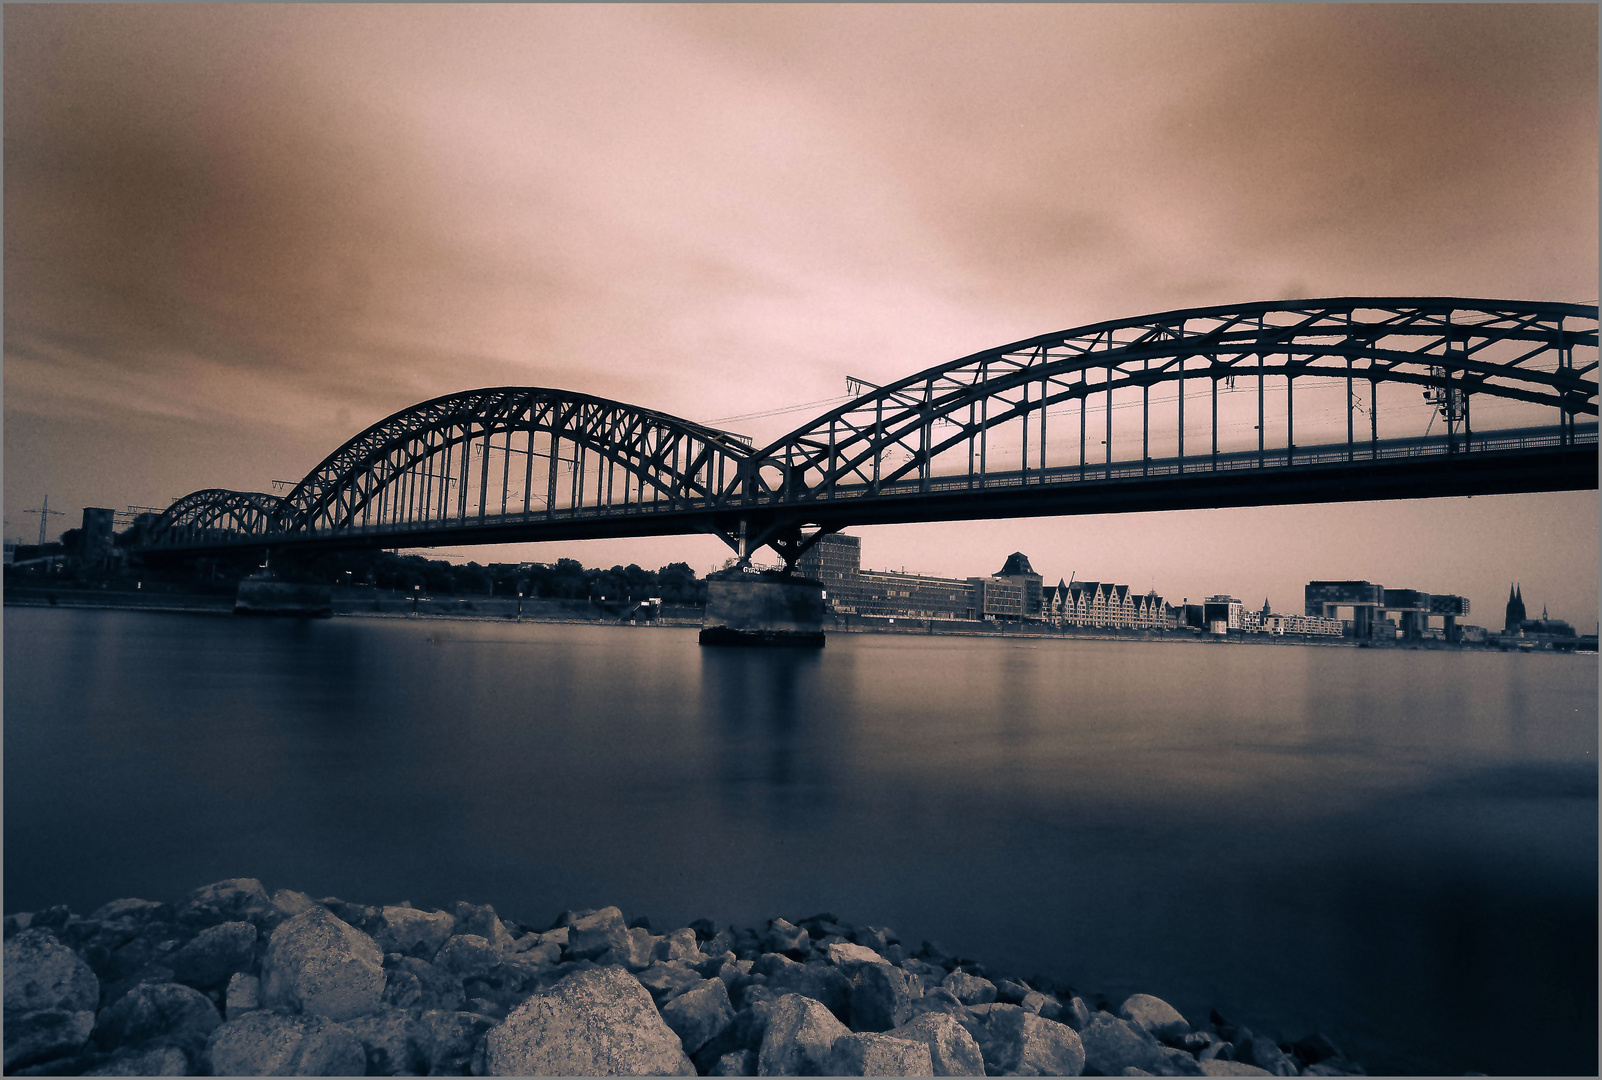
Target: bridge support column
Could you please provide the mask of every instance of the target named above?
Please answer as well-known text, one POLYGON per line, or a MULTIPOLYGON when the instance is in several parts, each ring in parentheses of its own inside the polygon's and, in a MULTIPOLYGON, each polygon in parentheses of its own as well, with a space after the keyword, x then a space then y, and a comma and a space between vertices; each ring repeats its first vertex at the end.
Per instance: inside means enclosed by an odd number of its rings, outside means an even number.
POLYGON ((737 567, 709 577, 706 609, 699 640, 701 645, 824 647, 822 583, 775 572, 748 573, 737 567))

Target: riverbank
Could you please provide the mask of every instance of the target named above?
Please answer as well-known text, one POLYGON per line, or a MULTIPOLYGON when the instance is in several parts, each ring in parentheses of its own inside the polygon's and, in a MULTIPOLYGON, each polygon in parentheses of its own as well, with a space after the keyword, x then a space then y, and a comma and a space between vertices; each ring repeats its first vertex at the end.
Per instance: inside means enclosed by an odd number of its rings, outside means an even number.
MULTIPOLYGON (((701 609, 687 605, 667 605, 655 617, 629 616, 630 604, 576 600, 530 599, 502 598, 409 598, 399 595, 374 596, 370 591, 334 590, 333 613, 336 617, 410 618, 422 620, 693 627, 701 626, 701 609)), ((1484 652, 1489 646, 1478 644, 1451 644, 1436 640, 1360 643, 1351 639, 1309 635, 1233 634, 1218 636, 1191 630, 1118 629, 931 619, 913 619, 853 615, 825 617, 823 630, 832 633, 975 637, 999 639, 1186 642, 1215 644, 1304 645, 1344 648, 1366 647, 1484 652)), ((26 588, 9 590, 3 599, 6 606, 228 614, 233 612, 233 595, 26 588)))
POLYGON ((645 917, 626 921, 619 908, 567 912, 541 926, 498 916, 492 907, 459 901, 451 911, 360 905, 234 879, 199 888, 176 903, 121 898, 83 917, 62 908, 5 916, 5 1072, 10 1075, 590 1075, 602 1074, 735 1075, 1363 1075, 1329 1038, 1315 1033, 1292 1040, 1212 1016, 1187 1019, 1158 998, 1136 993, 1116 1004, 1041 976, 1021 980, 923 940, 916 948, 887 928, 848 925, 829 913, 752 928, 717 928, 704 919, 658 935, 645 917))

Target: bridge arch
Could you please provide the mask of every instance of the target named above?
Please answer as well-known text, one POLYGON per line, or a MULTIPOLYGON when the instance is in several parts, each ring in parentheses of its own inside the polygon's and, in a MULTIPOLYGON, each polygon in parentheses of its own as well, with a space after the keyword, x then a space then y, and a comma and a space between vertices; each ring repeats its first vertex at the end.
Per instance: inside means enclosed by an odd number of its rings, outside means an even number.
POLYGON ((219 489, 203 489, 185 496, 172 504, 151 524, 146 544, 159 545, 205 542, 209 540, 276 535, 284 531, 281 498, 270 494, 219 489))
POLYGON ((943 474, 965 475, 980 489, 994 470, 1013 483, 1045 482, 1053 469, 1048 447, 1084 474, 1090 437, 1109 476, 1113 473, 1114 411, 1142 406, 1139 462, 1151 460, 1150 390, 1171 384, 1177 389, 1176 452, 1167 456, 1185 464, 1187 424, 1187 383, 1209 387, 1210 422, 1199 425, 1209 444, 1196 458, 1219 455, 1218 383, 1245 378, 1256 384, 1256 448, 1265 459, 1271 449, 1291 463, 1297 450, 1295 384, 1346 382, 1345 441, 1355 460, 1367 446, 1379 454, 1379 387, 1414 387, 1445 423, 1448 451, 1474 438, 1471 405, 1477 397, 1556 417, 1566 440, 1572 442, 1577 416, 1597 414, 1597 307, 1571 304, 1476 299, 1357 297, 1187 309, 1094 324, 1026 339, 944 363, 871 391, 785 435, 752 455, 742 478, 744 505, 820 501, 879 494, 891 486, 913 494, 943 474), (1010 432, 1018 461, 996 471, 989 461, 992 441, 1010 432), (1071 428, 1067 455, 1052 440, 1048 416, 1065 414, 1071 428), (1370 429, 1358 440, 1354 417, 1360 413, 1370 429), (1369 389, 1368 404, 1354 399, 1357 387, 1369 389), (1283 441, 1268 431, 1283 419, 1283 441))
POLYGON ((637 511, 644 507, 683 508, 713 505, 749 455, 750 447, 738 436, 665 414, 594 396, 538 387, 497 387, 447 395, 406 408, 365 429, 329 455, 283 498, 283 514, 289 534, 525 520, 588 504, 637 511))

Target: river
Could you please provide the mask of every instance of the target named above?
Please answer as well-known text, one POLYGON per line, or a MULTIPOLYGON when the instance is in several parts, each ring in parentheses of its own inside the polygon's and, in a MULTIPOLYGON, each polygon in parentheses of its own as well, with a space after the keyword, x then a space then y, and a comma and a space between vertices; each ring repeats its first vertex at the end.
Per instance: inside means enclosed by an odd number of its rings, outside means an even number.
POLYGON ((888 925, 913 944, 927 937, 996 969, 1051 976, 1089 998, 1153 992, 1200 1022, 1210 1009, 1285 1039, 1320 1029, 1373 1072, 1595 1074, 1597 1068, 1598 674, 1597 657, 1164 642, 832 635, 821 653, 700 648, 691 629, 362 618, 308 621, 112 611, 6 608, 4 615, 4 911, 66 903, 81 913, 119 896, 173 900, 192 887, 232 876, 366 903, 478 901, 533 924, 566 908, 616 904, 663 930, 705 916, 725 925, 828 911, 857 924, 888 925))

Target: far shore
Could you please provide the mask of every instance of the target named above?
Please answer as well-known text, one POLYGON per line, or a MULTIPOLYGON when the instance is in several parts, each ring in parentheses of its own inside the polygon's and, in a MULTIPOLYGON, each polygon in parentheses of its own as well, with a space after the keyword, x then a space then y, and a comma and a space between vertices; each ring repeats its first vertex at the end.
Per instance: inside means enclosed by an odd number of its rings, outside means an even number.
MULTIPOLYGON (((1472 651, 1496 650, 1497 646, 1475 643, 1456 645, 1436 640, 1361 643, 1352 639, 1296 635, 1238 634, 1220 637, 1193 630, 1124 630, 1001 623, 980 624, 966 621, 852 615, 829 616, 822 627, 827 634, 877 634, 907 636, 949 636, 1020 640, 1138 641, 1219 645, 1308 645, 1338 648, 1371 647, 1389 649, 1472 651)), ((621 605, 596 606, 581 600, 526 600, 520 616, 512 598, 417 598, 418 613, 412 613, 413 600, 400 596, 366 596, 356 600, 336 589, 334 617, 343 618, 398 619, 436 623, 465 622, 495 623, 518 622, 564 625, 618 626, 632 629, 700 627, 700 609, 687 605, 672 607, 657 619, 630 619, 611 610, 621 605)), ((233 595, 32 588, 6 590, 5 606, 116 610, 193 614, 233 614, 233 595)))

